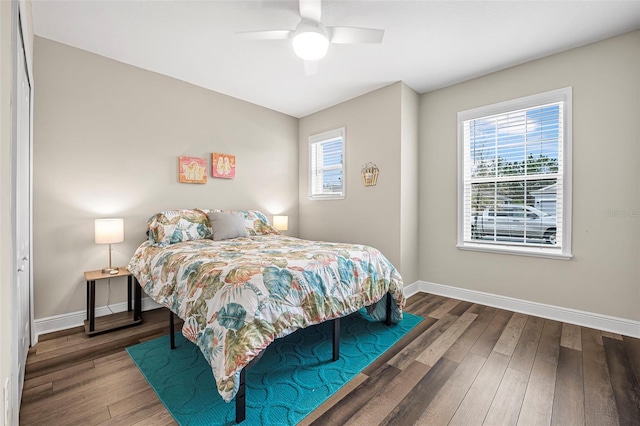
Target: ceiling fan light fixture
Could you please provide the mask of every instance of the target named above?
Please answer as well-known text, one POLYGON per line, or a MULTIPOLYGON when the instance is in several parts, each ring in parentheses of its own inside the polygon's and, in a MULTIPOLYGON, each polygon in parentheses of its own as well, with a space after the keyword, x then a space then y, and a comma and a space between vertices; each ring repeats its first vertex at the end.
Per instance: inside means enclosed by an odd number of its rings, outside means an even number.
POLYGON ((292 43, 295 54, 302 59, 311 61, 314 60, 318 60, 322 58, 326 55, 329 45, 329 41, 327 37, 319 32, 312 31, 298 32, 293 38, 292 43))

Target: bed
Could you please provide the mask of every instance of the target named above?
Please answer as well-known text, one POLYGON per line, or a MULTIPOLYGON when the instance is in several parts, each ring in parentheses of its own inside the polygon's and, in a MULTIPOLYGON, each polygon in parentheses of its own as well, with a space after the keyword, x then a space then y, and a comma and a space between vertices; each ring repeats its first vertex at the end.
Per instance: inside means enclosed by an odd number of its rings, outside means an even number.
POLYGON ((282 235, 270 225, 265 215, 257 211, 229 211, 193 209, 165 211, 152 216, 148 222, 148 239, 139 246, 127 267, 149 297, 184 320, 181 334, 198 346, 211 367, 220 396, 229 403, 239 391, 245 396, 240 374, 274 340, 302 328, 343 317, 364 308, 375 319, 396 323, 402 319, 402 309, 405 302, 401 275, 378 249, 362 245, 309 241, 282 235))

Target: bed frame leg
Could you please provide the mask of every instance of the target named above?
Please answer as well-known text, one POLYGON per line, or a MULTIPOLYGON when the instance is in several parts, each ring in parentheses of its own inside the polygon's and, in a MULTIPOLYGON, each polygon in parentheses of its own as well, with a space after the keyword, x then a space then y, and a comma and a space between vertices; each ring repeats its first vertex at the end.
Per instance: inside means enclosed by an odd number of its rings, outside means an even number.
POLYGON ((175 343, 175 331, 174 318, 173 313, 169 310, 169 314, 170 320, 169 318, 170 332, 170 346, 172 350, 176 348, 175 343))
POLYGON ((246 367, 241 370, 240 374, 239 383, 239 387, 235 397, 236 409, 236 423, 240 423, 244 421, 246 417, 246 393, 245 384, 246 374, 246 367))
POLYGON ((386 319, 385 324, 388 326, 392 325, 391 324, 392 313, 391 304, 391 299, 392 297, 390 292, 387 293, 386 304, 386 319))
POLYGON ((333 319, 333 355, 332 360, 337 361, 340 356, 340 318, 333 319))
MULTIPOLYGON (((240 371, 238 390, 235 397, 236 411, 236 423, 242 423, 246 418, 246 370, 261 358, 262 354, 261 352, 260 356, 254 359, 240 371)), ((332 339, 333 347, 333 361, 337 361, 340 356, 340 318, 336 318, 332 321, 333 331, 333 335, 332 339)), ((172 337, 173 335, 173 315, 172 313, 170 323, 172 330, 172 337)))

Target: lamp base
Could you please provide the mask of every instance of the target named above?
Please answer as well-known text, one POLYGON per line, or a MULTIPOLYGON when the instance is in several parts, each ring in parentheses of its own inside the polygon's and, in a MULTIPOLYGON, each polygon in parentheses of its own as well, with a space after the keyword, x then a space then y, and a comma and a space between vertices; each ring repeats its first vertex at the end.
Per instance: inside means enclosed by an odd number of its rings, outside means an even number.
POLYGON ((117 275, 119 272, 119 268, 105 268, 100 271, 104 274, 115 275, 117 275))

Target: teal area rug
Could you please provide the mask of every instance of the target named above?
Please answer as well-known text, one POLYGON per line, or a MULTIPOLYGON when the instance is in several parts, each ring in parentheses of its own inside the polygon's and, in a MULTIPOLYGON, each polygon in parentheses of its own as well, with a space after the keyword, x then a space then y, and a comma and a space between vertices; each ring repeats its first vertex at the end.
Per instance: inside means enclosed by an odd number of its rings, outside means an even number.
MULTIPOLYGON (((325 323, 297 331, 272 343, 266 350, 261 360, 246 373, 247 404, 247 418, 241 425, 294 425, 320 405, 420 322, 422 318, 406 313, 401 323, 388 326, 381 322, 372 320, 363 310, 341 319, 340 360, 332 362, 331 323, 325 323)), ((170 350, 169 335, 127 348, 129 354, 168 410, 180 425, 235 425, 235 401, 225 403, 217 391, 211 370, 197 346, 184 338, 181 333, 176 333, 176 350, 170 350)))

